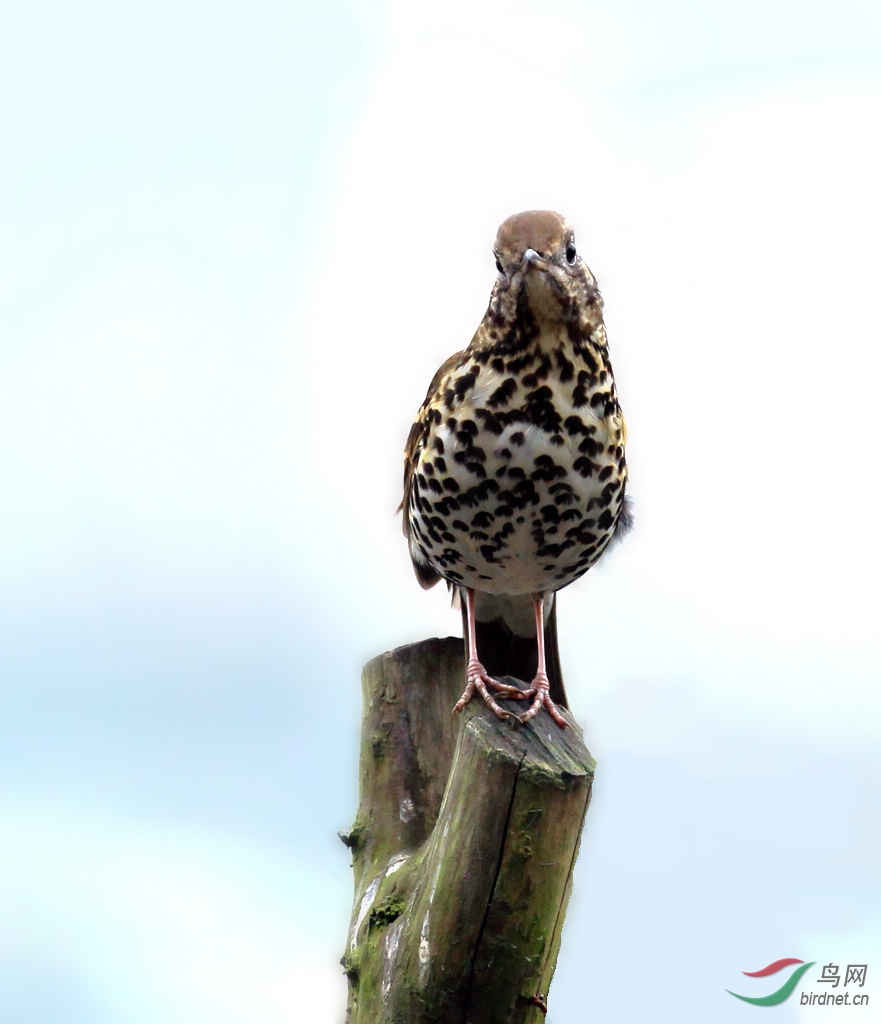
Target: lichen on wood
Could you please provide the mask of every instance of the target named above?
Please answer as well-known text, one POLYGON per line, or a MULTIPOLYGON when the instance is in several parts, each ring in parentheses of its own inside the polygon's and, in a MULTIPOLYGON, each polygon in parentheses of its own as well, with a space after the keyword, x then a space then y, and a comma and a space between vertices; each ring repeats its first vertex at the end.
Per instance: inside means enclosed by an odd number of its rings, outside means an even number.
POLYGON ((581 832, 591 793, 594 764, 575 724, 563 731, 543 711, 526 726, 498 720, 480 699, 472 700, 459 717, 450 713, 465 681, 461 639, 430 640, 381 655, 366 665, 362 679, 364 704, 360 774, 360 803, 355 826, 341 837, 352 850, 356 890, 352 921, 343 963, 349 982, 348 1024, 534 1024, 544 1019, 544 1002, 553 975, 581 832))

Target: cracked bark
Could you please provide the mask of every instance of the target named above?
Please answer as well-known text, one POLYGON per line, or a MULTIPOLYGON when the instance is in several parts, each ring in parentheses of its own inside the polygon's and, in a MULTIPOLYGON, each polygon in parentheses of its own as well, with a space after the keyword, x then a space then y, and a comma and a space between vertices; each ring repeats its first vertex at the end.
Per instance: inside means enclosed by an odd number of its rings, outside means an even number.
POLYGON ((537 1024, 545 1015, 532 997, 547 994, 556 962, 582 827, 590 798, 594 764, 576 726, 561 731, 543 710, 527 727, 500 721, 476 698, 455 718, 450 712, 465 683, 462 640, 449 638, 411 645, 375 658, 364 669, 359 811, 353 828, 342 837, 354 854, 355 899, 344 964, 350 983, 347 1024, 537 1024))

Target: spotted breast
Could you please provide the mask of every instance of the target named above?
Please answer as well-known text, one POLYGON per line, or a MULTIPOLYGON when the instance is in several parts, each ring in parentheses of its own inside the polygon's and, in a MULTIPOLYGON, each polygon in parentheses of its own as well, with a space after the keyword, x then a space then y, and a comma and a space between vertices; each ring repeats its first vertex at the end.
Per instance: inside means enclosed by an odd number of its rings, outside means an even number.
MULTIPOLYGON (((437 371, 411 430, 405 452, 404 528, 417 577, 426 588, 442 578, 461 590, 467 637, 468 684, 456 709, 463 707, 476 688, 498 717, 510 717, 491 694, 532 701, 520 721, 528 721, 543 705, 560 726, 566 724, 556 705, 565 701, 556 648, 554 595, 593 566, 615 536, 630 526, 624 425, 609 359, 600 292, 592 273, 577 253, 572 229, 558 213, 533 210, 508 218, 499 229, 494 248, 498 273, 486 313, 468 348, 450 357, 437 371), (533 637, 535 674, 526 692, 497 682, 478 653, 480 624, 494 624, 513 637, 533 637)), ((494 673, 521 675, 502 659, 489 666, 494 673)))

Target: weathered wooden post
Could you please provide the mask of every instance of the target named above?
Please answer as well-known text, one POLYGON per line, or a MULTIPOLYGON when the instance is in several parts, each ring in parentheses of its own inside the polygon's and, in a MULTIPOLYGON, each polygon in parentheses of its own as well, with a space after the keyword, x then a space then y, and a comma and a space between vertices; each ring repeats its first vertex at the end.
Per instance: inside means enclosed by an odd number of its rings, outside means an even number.
POLYGON ((533 1024, 543 1020, 545 998, 553 975, 583 821, 590 800, 594 763, 575 725, 562 731, 543 710, 526 727, 497 719, 481 700, 472 700, 460 716, 450 712, 464 685, 464 660, 461 638, 446 638, 407 646, 374 658, 364 669, 359 811, 352 829, 340 837, 352 849, 355 886, 353 915, 343 962, 350 984, 347 1024, 533 1024))

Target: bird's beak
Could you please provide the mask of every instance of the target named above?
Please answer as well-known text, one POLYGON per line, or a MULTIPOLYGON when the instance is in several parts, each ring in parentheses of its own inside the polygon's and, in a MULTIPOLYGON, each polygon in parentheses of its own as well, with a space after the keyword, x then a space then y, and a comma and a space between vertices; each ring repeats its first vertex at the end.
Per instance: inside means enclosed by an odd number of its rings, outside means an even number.
POLYGON ((543 269, 548 263, 538 252, 531 248, 527 248, 524 252, 521 261, 524 272, 532 265, 539 269, 543 269))

